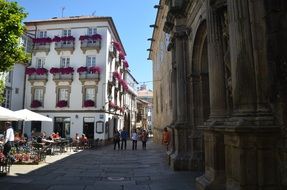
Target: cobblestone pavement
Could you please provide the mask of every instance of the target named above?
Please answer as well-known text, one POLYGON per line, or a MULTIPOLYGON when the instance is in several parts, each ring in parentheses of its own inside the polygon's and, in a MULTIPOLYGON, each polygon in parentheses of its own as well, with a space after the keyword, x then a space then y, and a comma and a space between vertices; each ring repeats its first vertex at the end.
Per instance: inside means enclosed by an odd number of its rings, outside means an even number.
POLYGON ((94 150, 88 150, 80 151, 76 153, 72 152, 68 152, 60 155, 48 156, 45 163, 37 165, 13 165, 10 174, 5 177, 0 177, 0 189, 3 190, 9 189, 13 190, 17 189, 28 190, 78 190, 90 190, 94 189, 99 190, 195 190, 194 185, 195 177, 200 175, 200 173, 183 171, 179 172, 175 172, 168 168, 166 159, 166 155, 162 146, 153 143, 151 139, 147 142, 147 150, 141 150, 141 142, 138 142, 138 150, 131 150, 131 143, 128 142, 127 150, 114 150, 112 145, 105 146, 94 150))

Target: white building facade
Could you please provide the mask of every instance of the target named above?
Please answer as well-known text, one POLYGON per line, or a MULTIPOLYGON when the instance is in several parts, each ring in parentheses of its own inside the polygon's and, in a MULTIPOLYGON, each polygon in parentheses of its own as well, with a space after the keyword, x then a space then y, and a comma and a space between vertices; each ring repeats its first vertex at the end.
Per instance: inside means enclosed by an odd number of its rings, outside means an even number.
POLYGON ((31 130, 38 132, 44 131, 48 134, 54 132, 58 132, 62 138, 74 137, 76 133, 80 134, 84 134, 90 139, 108 139, 112 137, 115 128, 122 129, 124 122, 124 116, 125 108, 123 100, 125 95, 130 92, 122 75, 126 69, 125 52, 111 17, 80 17, 56 18, 47 20, 33 21, 25 23, 34 42, 33 49, 31 66, 26 69, 26 85, 25 108, 30 109, 41 114, 52 118, 54 122, 32 122, 25 127, 25 133, 30 134, 31 130))

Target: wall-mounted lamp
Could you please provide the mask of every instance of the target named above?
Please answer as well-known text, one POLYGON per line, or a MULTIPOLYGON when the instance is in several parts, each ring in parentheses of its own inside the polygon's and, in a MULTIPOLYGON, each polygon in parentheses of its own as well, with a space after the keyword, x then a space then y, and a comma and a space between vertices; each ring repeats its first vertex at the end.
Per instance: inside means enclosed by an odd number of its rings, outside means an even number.
POLYGON ((79 116, 76 114, 75 117, 77 120, 79 116))
POLYGON ((154 5, 154 8, 156 8, 160 9, 162 7, 159 5, 154 5))
POLYGON ((150 27, 157 28, 158 26, 154 24, 150 25, 148 26, 150 27))
POLYGON ((149 38, 146 40, 151 41, 156 41, 152 38, 149 38))

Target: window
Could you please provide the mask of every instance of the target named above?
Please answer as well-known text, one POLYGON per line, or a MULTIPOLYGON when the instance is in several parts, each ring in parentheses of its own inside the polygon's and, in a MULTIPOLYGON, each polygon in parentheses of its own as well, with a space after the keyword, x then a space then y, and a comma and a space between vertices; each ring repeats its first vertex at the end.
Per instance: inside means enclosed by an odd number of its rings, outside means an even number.
POLYGON ((65 68, 70 66, 70 58, 68 57, 61 57, 60 60, 60 66, 61 68, 65 68))
POLYGON ((15 88, 15 94, 19 94, 19 88, 15 88))
POLYGON ((44 89, 42 88, 35 88, 34 91, 34 96, 33 100, 37 100, 43 103, 44 93, 44 89))
POLYGON ((62 32, 62 36, 71 36, 71 30, 69 29, 64 30, 62 32))
POLYGON ((46 38, 47 36, 47 31, 39 31, 38 34, 38 38, 46 38))
POLYGON ((95 88, 86 88, 85 93, 85 100, 91 100, 95 101, 95 88))
POLYGON ((36 68, 43 68, 45 63, 45 58, 36 58, 36 68))
MULTIPOLYGON (((93 35, 97 34, 97 28, 88 28, 88 35, 93 35)), ((88 43, 96 43, 96 40, 89 40, 88 43)))
POLYGON ((68 101, 69 94, 69 90, 66 88, 60 88, 58 94, 58 99, 59 101, 63 100, 68 101))
POLYGON ((94 56, 87 56, 86 61, 86 66, 88 67, 92 67, 96 66, 96 57, 94 56))
POLYGON ((97 34, 97 28, 88 28, 88 35, 92 35, 97 34))
POLYGON ((11 89, 6 88, 5 91, 5 98, 4 107, 9 108, 10 108, 11 97, 12 91, 11 89))
MULTIPOLYGON (((69 29, 64 30, 62 31, 62 35, 63 37, 66 36, 71 36, 71 30, 69 29)), ((73 42, 69 41, 64 41, 61 43, 66 44, 70 44, 73 42)))

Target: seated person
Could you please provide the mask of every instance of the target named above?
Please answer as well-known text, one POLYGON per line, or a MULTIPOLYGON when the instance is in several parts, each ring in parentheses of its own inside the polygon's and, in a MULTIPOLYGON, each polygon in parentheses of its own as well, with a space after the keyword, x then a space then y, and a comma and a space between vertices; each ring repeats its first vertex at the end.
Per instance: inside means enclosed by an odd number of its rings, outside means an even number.
POLYGON ((85 147, 86 146, 88 145, 88 140, 86 136, 84 135, 86 134, 82 134, 82 136, 80 138, 80 145, 85 147))

